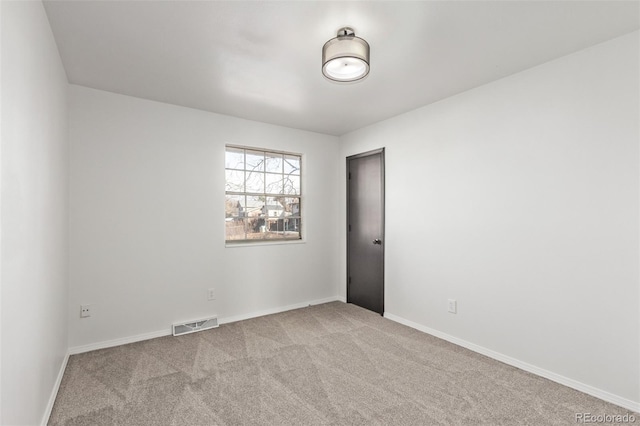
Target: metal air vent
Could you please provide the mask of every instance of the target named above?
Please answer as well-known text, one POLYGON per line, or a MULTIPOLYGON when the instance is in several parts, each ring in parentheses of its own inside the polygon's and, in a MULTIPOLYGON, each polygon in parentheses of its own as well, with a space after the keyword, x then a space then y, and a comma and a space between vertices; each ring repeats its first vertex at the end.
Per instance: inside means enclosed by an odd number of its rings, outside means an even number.
POLYGON ((173 332, 173 336, 177 336, 205 330, 218 327, 217 317, 212 317, 199 320, 189 321, 191 322, 173 324, 172 327, 173 332))

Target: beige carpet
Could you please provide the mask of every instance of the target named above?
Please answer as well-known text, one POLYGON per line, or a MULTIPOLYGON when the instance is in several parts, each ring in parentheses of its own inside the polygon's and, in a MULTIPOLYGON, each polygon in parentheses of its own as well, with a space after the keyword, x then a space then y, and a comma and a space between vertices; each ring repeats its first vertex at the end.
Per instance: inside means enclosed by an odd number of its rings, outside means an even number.
POLYGON ((625 415, 626 410, 393 322, 356 306, 335 302, 220 326, 220 328, 178 337, 165 337, 73 356, 69 360, 50 420, 51 425, 454 425, 529 425, 576 424, 575 413, 625 415))

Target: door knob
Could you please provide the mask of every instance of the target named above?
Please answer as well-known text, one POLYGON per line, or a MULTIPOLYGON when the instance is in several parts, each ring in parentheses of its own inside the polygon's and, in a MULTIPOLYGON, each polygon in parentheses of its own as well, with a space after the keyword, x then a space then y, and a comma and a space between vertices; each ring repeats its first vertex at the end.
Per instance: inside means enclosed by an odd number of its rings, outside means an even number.
POLYGON ((375 239, 374 241, 373 239, 373 244, 381 245, 381 243, 382 243, 380 239, 375 239))

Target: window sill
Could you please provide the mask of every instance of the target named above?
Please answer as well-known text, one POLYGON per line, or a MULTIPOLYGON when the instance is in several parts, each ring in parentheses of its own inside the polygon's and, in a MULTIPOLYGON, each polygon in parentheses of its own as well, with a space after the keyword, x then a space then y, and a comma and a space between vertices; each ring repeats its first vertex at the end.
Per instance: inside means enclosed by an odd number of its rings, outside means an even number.
POLYGON ((233 243, 225 242, 225 248, 249 247, 262 246, 278 245, 301 244, 305 244, 307 240, 303 239, 296 240, 290 240, 258 241, 246 241, 233 243))

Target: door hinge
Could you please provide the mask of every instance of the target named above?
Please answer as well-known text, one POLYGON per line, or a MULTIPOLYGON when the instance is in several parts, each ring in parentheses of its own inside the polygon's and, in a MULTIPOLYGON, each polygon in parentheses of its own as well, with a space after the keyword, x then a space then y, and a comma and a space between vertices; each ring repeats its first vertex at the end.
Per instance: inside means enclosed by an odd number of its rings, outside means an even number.
POLYGON ((352 280, 350 276, 348 279, 348 284, 351 284, 351 280, 352 280))
POLYGON ((351 179, 351 172, 349 172, 348 179, 351 179))
POLYGON ((349 223, 348 227, 348 231, 351 232, 351 226, 349 223))

